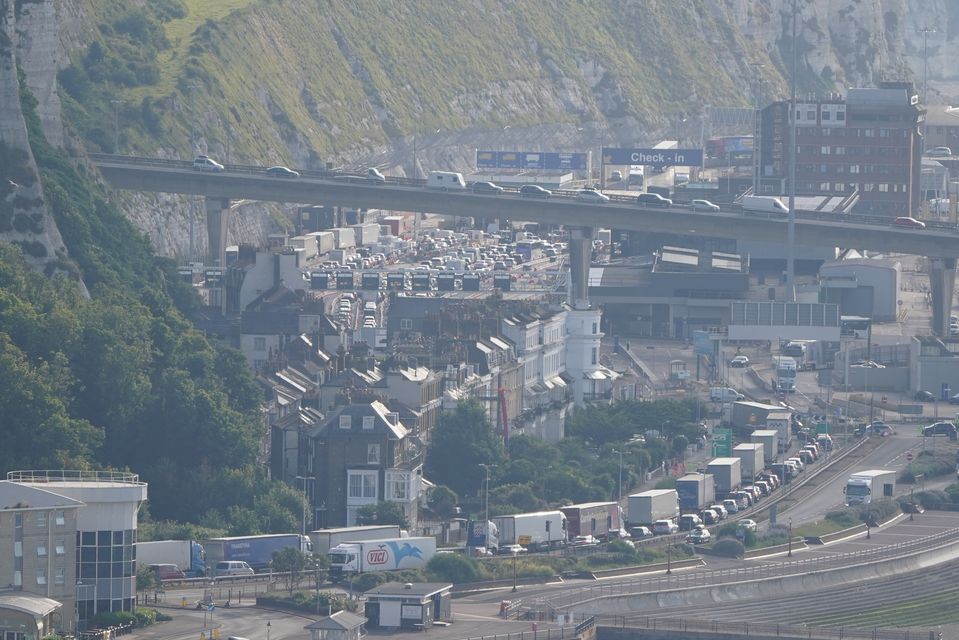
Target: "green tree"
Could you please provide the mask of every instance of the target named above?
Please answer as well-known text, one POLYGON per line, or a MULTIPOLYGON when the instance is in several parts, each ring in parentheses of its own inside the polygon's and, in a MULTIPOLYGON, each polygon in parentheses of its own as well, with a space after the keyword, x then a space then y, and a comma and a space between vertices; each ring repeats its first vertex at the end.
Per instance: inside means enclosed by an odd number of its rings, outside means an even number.
POLYGON ((430 492, 427 504, 431 511, 445 520, 449 520, 456 514, 455 509, 460 499, 455 492, 448 487, 440 485, 433 488, 430 492))
POLYGON ((433 481, 447 486, 461 495, 476 492, 484 482, 485 473, 480 464, 501 464, 504 458, 502 442, 494 433, 486 412, 475 402, 465 402, 459 404, 455 410, 442 415, 434 431, 432 443, 427 455, 425 472, 433 481))
POLYGON ((357 511, 357 525, 386 525, 393 524, 405 529, 409 527, 408 521, 400 504, 395 502, 385 501, 381 501, 373 504, 366 505, 357 511))
POLYGON ((138 592, 145 592, 159 587, 156 572, 148 566, 139 566, 137 570, 136 579, 136 588, 138 592))
POLYGON ((272 568, 279 576, 290 596, 292 596, 294 590, 298 587, 303 575, 309 564, 308 557, 298 549, 291 547, 287 547, 281 550, 272 552, 272 568))

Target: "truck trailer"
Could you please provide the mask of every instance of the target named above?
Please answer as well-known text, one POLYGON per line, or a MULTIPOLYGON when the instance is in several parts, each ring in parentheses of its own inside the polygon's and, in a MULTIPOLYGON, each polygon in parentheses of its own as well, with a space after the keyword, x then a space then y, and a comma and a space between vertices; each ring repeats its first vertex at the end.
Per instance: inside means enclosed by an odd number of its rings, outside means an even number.
POLYGON ((741 481, 751 483, 765 467, 764 446, 762 443, 744 443, 733 447, 733 455, 740 459, 741 481))
POLYGON ((206 562, 208 569, 208 573, 214 570, 217 562, 229 560, 245 561, 257 572, 268 569, 272 561, 273 552, 292 547, 297 549, 304 553, 312 553, 312 543, 308 537, 297 534, 266 534, 262 535, 214 538, 203 541, 203 545, 206 552, 206 562))
POLYGON ((361 526, 321 529, 310 532, 309 537, 312 544, 312 552, 318 556, 325 556, 329 550, 341 543, 351 541, 372 540, 404 537, 399 525, 371 525, 369 526, 361 526))
POLYGON ((703 474, 695 473, 684 476, 676 480, 676 491, 678 496, 680 510, 685 513, 697 512, 714 503, 715 499, 715 485, 713 475, 708 473, 703 474))
POLYGON ((751 443, 763 444, 764 464, 770 464, 776 460, 778 449, 778 431, 770 429, 761 429, 752 431, 750 438, 751 443))
POLYGON ((492 519, 498 531, 498 545, 518 544, 534 550, 545 549, 560 545, 566 538, 566 517, 560 510, 518 514, 496 517, 492 519))
POLYGON ((363 540, 340 543, 326 552, 330 561, 329 576, 334 581, 341 579, 344 574, 353 574, 406 569, 423 569, 436 552, 436 540, 432 537, 409 537, 375 540, 363 540))
POLYGON ((618 535, 622 528, 619 505, 615 502, 594 502, 565 506, 560 509, 567 518, 567 535, 570 540, 579 535, 590 535, 602 539, 618 535))
POLYGON ((206 567, 204 547, 198 541, 188 540, 164 540, 160 541, 138 542, 135 544, 137 567, 159 564, 172 564, 177 566, 186 576, 191 578, 204 576, 206 572, 206 567))
POLYGON ((627 522, 629 526, 645 525, 650 526, 657 520, 666 519, 675 521, 680 515, 678 492, 673 489, 663 489, 661 490, 650 490, 628 496, 627 509, 627 522))
POLYGON ((723 497, 730 492, 739 488, 742 480, 741 463, 739 457, 732 457, 728 458, 715 458, 707 464, 707 473, 712 474, 714 478, 715 488, 715 494, 723 497))
POLYGON ((894 496, 896 471, 890 470, 881 470, 873 470, 859 471, 851 474, 844 489, 847 505, 860 504, 867 504, 884 499, 890 499, 894 496))

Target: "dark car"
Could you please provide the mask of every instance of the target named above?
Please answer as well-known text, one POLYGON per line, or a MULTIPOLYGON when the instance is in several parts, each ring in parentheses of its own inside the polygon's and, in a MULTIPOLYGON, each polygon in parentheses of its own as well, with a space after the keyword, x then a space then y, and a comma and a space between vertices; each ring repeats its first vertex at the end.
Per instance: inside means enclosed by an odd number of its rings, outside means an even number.
POLYGON ((637 198, 637 203, 646 206, 651 206, 668 207, 672 205, 672 200, 664 197, 656 193, 642 193, 637 198))
POLYGON ((956 425, 950 422, 938 422, 923 428, 923 436, 926 437, 940 435, 945 435, 953 440, 957 440, 957 429, 956 425))
POLYGON ((915 393, 914 398, 916 401, 925 402, 932 402, 936 400, 935 395, 931 392, 923 390, 920 390, 915 393))
POLYGON ((274 177, 293 178, 298 178, 301 173, 284 166, 273 166, 266 169, 266 173, 274 177))
POLYGON ((549 198, 552 194, 552 192, 538 185, 530 184, 522 185, 519 192, 521 196, 535 198, 549 198))
POLYGON ((474 193, 478 193, 498 195, 504 192, 504 188, 488 181, 481 181, 472 183, 472 190, 474 193))

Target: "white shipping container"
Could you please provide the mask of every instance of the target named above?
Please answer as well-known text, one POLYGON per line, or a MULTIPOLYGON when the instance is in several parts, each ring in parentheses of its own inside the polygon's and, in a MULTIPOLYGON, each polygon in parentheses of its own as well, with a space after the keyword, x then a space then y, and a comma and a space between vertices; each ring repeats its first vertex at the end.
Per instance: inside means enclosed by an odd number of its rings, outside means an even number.
POLYGON ((353 228, 335 228, 330 230, 334 235, 336 243, 336 248, 340 249, 351 248, 356 246, 355 234, 353 228))
POLYGON ((350 228, 354 230, 356 246, 368 246, 376 243, 380 234, 380 225, 374 223, 354 224, 350 228))
POLYGON ((660 490, 650 490, 628 496, 627 511, 627 521, 630 526, 645 525, 652 525, 656 520, 665 519, 675 520, 679 515, 680 511, 677 491, 673 489, 662 489, 660 490))
POLYGON ((764 446, 762 443, 743 443, 733 448, 733 455, 739 458, 741 462, 741 477, 744 482, 752 482, 755 478, 765 467, 764 446))
POLYGON ((777 456, 778 432, 774 430, 764 429, 752 431, 750 441, 754 443, 759 443, 763 444, 764 463, 768 465, 773 462, 777 456))
POLYGON ((317 250, 319 255, 324 255, 336 248, 336 240, 334 234, 329 231, 318 231, 306 235, 316 238, 317 250))
POLYGON ((730 492, 738 488, 741 483, 741 465, 739 457, 735 458, 717 458, 709 462, 707 466, 707 472, 714 475, 715 491, 718 496, 723 497, 730 492))

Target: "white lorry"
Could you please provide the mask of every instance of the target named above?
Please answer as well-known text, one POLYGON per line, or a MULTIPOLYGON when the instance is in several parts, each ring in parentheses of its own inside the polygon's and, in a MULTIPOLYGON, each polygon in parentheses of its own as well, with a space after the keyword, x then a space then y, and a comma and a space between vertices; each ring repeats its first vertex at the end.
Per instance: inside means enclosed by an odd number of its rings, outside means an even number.
POLYGON ((511 544, 518 544, 528 548, 539 549, 562 545, 566 538, 566 516, 560 511, 556 510, 494 517, 492 521, 498 530, 498 543, 499 547, 511 544))
POLYGON ((650 526, 658 520, 667 519, 675 522, 680 514, 678 493, 675 489, 662 489, 658 490, 650 490, 628 496, 627 509, 627 521, 630 526, 643 525, 650 526))
POLYGON ((774 356, 773 358, 776 377, 774 381, 775 389, 780 393, 792 393, 796 391, 796 376, 798 368, 796 360, 792 357, 788 356, 774 356))
POLYGON ((175 564, 188 578, 201 577, 206 573, 205 555, 204 548, 199 542, 191 540, 164 540, 158 541, 137 542, 135 546, 138 566, 145 566, 163 564, 175 564))
POLYGON ((365 540, 377 540, 403 537, 403 533, 398 525, 372 525, 370 526, 361 526, 334 528, 316 530, 309 533, 309 537, 313 545, 313 554, 318 555, 326 555, 329 550, 341 543, 365 540))
POLYGON ((382 571, 409 569, 423 569, 436 552, 436 540, 432 537, 408 537, 376 540, 351 541, 339 544, 328 551, 327 555, 330 561, 329 576, 332 581, 337 581, 345 574, 355 574, 382 571))
POLYGON ((880 469, 876 470, 857 471, 850 476, 845 487, 846 505, 867 504, 884 499, 890 499, 894 496, 896 471, 880 469))

